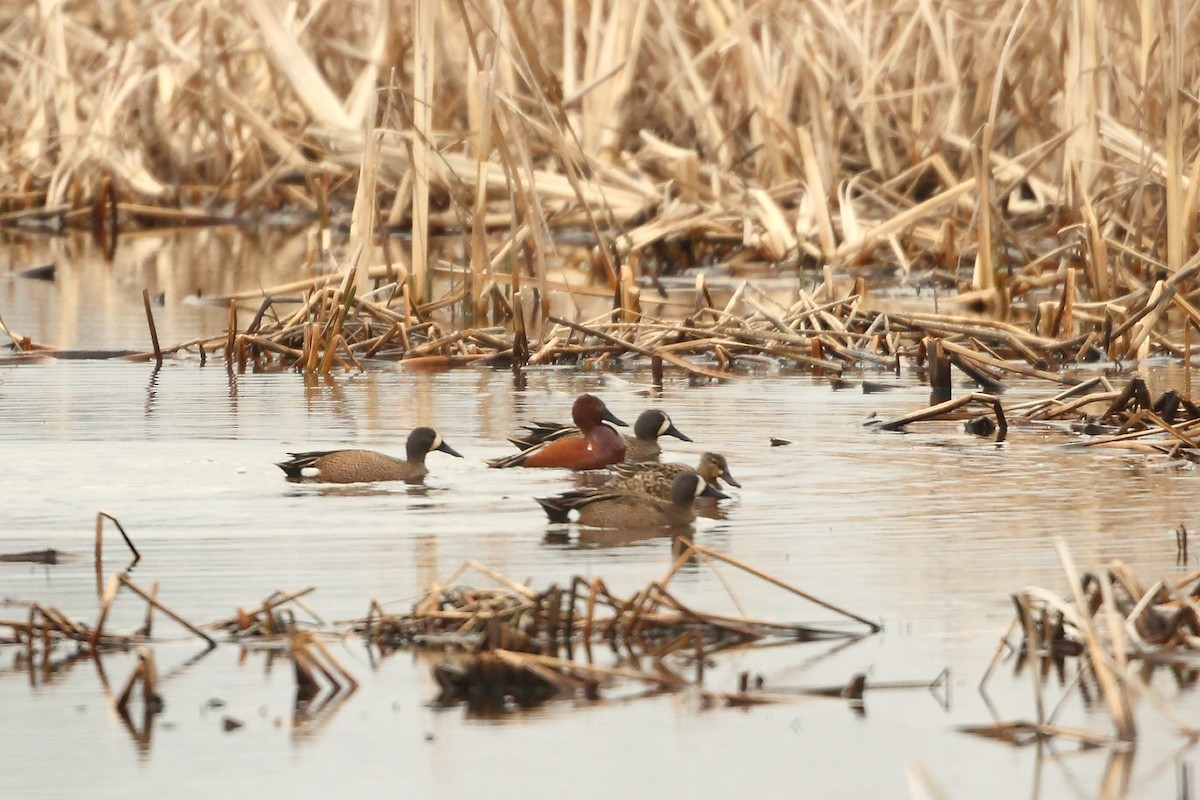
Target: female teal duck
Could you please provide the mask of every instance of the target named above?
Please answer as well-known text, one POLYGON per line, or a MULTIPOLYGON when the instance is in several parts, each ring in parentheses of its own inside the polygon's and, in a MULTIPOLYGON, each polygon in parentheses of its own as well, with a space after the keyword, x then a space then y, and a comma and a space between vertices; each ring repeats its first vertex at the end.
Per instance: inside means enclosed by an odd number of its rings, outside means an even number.
POLYGON ((698 465, 694 468, 682 463, 639 462, 618 464, 612 467, 619 475, 606 483, 602 488, 615 491, 623 491, 647 494, 662 499, 670 499, 674 480, 680 475, 694 471, 712 485, 719 487, 721 481, 740 488, 741 484, 730 474, 726 458, 717 452, 706 452, 700 458, 698 465))
POLYGON ((711 497, 723 499, 728 497, 695 472, 688 472, 676 477, 672 483, 671 498, 666 500, 646 494, 609 490, 605 488, 578 490, 547 498, 535 498, 552 522, 569 523, 570 511, 578 511, 578 522, 583 525, 604 528, 672 528, 688 526, 695 520, 694 500, 698 497, 711 497))

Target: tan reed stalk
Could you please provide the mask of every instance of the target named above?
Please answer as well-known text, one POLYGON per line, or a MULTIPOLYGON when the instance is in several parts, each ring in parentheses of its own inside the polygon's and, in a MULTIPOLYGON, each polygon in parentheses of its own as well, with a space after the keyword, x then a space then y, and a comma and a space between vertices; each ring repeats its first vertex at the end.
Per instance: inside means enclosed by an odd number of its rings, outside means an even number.
POLYGON ((1081 0, 1069 6, 1066 33, 1063 83, 1064 95, 1062 107, 1064 131, 1072 131, 1066 149, 1068 175, 1080 183, 1075 190, 1090 193, 1093 188, 1098 166, 1102 161, 1098 131, 1098 115, 1102 110, 1100 85, 1101 73, 1100 46, 1100 10, 1097 0, 1081 0))
MULTIPOLYGON (((492 132, 494 127, 496 70, 494 56, 489 56, 487 62, 473 72, 475 92, 472 94, 475 124, 471 128, 476 131, 476 152, 477 164, 475 182, 476 187, 486 186, 487 165, 492 149, 492 132)), ((476 190, 471 220, 471 269, 469 281, 469 307, 473 313, 479 308, 483 284, 491 277, 485 221, 487 192, 476 190)), ((465 23, 466 17, 464 8, 462 15, 465 23)))
POLYGON ((370 278, 366 263, 373 251, 377 212, 377 168, 379 145, 381 133, 375 126, 376 105, 374 91, 368 95, 369 102, 366 112, 366 131, 358 182, 352 211, 348 250, 352 255, 341 265, 347 272, 358 276, 354 285, 358 294, 365 295, 370 289, 370 278))
POLYGON ((179 615, 153 596, 135 584, 126 576, 122 574, 117 574, 116 579, 123 586, 129 589, 151 605, 195 635, 204 640, 210 648, 215 647, 217 643, 211 637, 179 615))
POLYGON ((795 128, 801 158, 803 162, 807 187, 807 198, 815 215, 822 256, 827 259, 833 258, 836 252, 837 245, 829 202, 829 195, 824 176, 822 165, 818 162, 811 134, 804 126, 795 128))
POLYGON ((1167 8, 1160 28, 1163 38, 1160 44, 1163 78, 1163 92, 1166 96, 1165 138, 1166 217, 1165 221, 1167 237, 1166 260, 1168 268, 1173 272, 1178 272, 1184 264, 1185 235, 1189 226, 1184 216, 1185 202, 1184 170, 1185 164, 1183 152, 1184 142, 1182 99, 1183 87, 1183 41, 1184 33, 1182 5, 1180 0, 1167 0, 1167 8))
POLYGON ((439 3, 435 0, 413 0, 414 60, 413 83, 413 119, 414 137, 412 145, 414 174, 412 212, 412 289, 417 303, 427 301, 427 268, 429 260, 429 204, 430 178, 434 157, 432 151, 434 140, 433 119, 435 74, 436 70, 436 44, 437 18, 439 3))
POLYGON ((92 653, 96 653, 98 645, 103 638, 103 627, 120 586, 119 574, 115 573, 110 575, 101 598, 99 616, 89 638, 89 643, 92 653))
MULTIPOLYGON (((1082 585, 1072 557, 1065 541, 1060 538, 1056 540, 1056 547, 1068 583, 1071 587, 1075 602, 1075 612, 1073 621, 1085 640, 1092 670, 1101 688, 1103 698, 1120 739, 1130 743, 1136 739, 1136 726, 1129 700, 1128 692, 1124 685, 1124 672, 1118 673, 1111 667, 1105 650, 1101 644, 1090 613, 1088 604, 1082 594, 1082 585)), ((1110 630, 1110 636, 1120 636, 1119 627, 1117 631, 1110 630)))
POLYGON ((340 100, 294 35, 284 25, 274 4, 268 0, 246 0, 244 8, 253 20, 262 39, 265 53, 318 123, 329 127, 335 132, 350 136, 359 124, 345 110, 340 100))

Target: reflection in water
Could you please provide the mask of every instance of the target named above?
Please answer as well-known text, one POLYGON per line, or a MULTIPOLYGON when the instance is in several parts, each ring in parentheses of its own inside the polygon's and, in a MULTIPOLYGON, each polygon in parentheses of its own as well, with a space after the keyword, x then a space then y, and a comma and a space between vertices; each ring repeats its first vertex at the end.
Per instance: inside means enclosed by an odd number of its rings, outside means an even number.
POLYGON ((353 695, 357 687, 330 685, 324 691, 306 692, 302 684, 297 684, 292 721, 292 741, 299 743, 313 740, 319 733, 325 729, 337 713, 353 695))
MULTIPOLYGON (((431 487, 425 484, 423 477, 403 481, 339 484, 317 482, 305 480, 283 479, 291 488, 285 489, 284 496, 291 497, 321 496, 342 497, 381 497, 406 495, 410 497, 430 497, 449 490, 442 488, 431 487)), ((407 507, 412 509, 433 508, 437 506, 417 503, 407 507)))
POLYGON ((150 416, 153 412, 157 390, 158 379, 161 365, 156 365, 151 369, 146 388, 146 394, 144 406, 144 412, 146 416, 150 416))
MULTIPOLYGON (((345 395, 338 380, 331 374, 306 373, 302 374, 306 400, 310 410, 318 408, 331 410, 334 414, 347 414, 345 395)), ((373 398, 369 395, 366 407, 370 415, 374 416, 378 411, 371 402, 373 398)))
MULTIPOLYGON (((553 546, 565 546, 577 548, 608 548, 625 547, 659 541, 670 541, 672 546, 670 553, 672 559, 681 554, 689 538, 696 536, 692 529, 675 530, 661 527, 641 528, 596 528, 571 524, 548 524, 543 543, 553 546)), ((705 534, 718 533, 724 530, 724 525, 705 530, 705 534)))
POLYGON ((135 744, 139 755, 144 758, 149 756, 152 742, 154 719, 162 710, 152 702, 141 702, 140 707, 141 712, 139 719, 136 723, 128 708, 118 710, 118 716, 123 726, 135 744))
POLYGON ((719 501, 715 498, 705 497, 697 498, 694 502, 694 509, 698 517, 714 520, 724 520, 729 519, 731 514, 736 514, 736 494, 723 490, 730 494, 731 500, 719 501))
MULTIPOLYGON (((570 528, 564 546, 545 546, 546 519, 532 500, 607 478, 549 470, 488 470, 485 459, 512 452, 504 437, 527 421, 563 418, 574 395, 597 390, 622 418, 643 411, 650 372, 630 369, 611 381, 604 373, 565 369, 412 371, 390 365, 316 381, 291 373, 237 375, 182 359, 152 374, 146 364, 43 361, 0 367, 1 496, 0 517, 9 550, 55 547, 77 556, 50 568, 0 564, 0 596, 52 603, 77 619, 96 619, 92 521, 100 508, 122 517, 143 554, 138 583, 159 582, 170 606, 192 621, 221 617, 280 586, 317 586, 314 604, 328 620, 360 617, 373 601, 403 605, 438 577, 473 559, 531 585, 598 577, 622 595, 661 577, 680 554, 678 538, 656 529, 636 535, 570 528), (318 442, 399 451, 410 429, 431 423, 466 456, 438 463, 427 485, 300 486, 283 481, 274 463, 285 452, 318 442)), ((61 773, 62 793, 87 794, 98 768, 150 795, 173 796, 184 775, 217 793, 194 765, 219 759, 242 793, 302 792, 335 770, 353 791, 402 775, 424 796, 548 794, 561 779, 633 752, 654 752, 654 769, 682 777, 678 788, 715 795, 773 791, 773 764, 798 762, 813 796, 895 796, 907 762, 926 763, 951 797, 1011 797, 1015 779, 1040 797, 1091 796, 1101 783, 1138 796, 1170 796, 1174 765, 1145 754, 1176 752, 1176 739, 1160 724, 1139 726, 1141 760, 1018 751, 958 734, 955 727, 988 719, 984 698, 961 691, 949 711, 897 691, 873 696, 869 720, 851 719, 840 702, 694 713, 677 695, 629 703, 551 707, 512 719, 483 722, 431 711, 424 704, 436 694, 424 655, 384 659, 347 647, 346 666, 364 684, 352 698, 295 708, 291 664, 257 652, 265 669, 241 669, 222 646, 199 667, 165 681, 154 754, 139 764, 91 675, 67 649, 21 663, 16 647, 0 655, 30 675, 0 681, 4 718, 0 746, 19 766, 6 774, 6 794, 34 797, 65 746, 79 753, 79 768, 61 773), (480 751, 498 763, 520 763, 534 747, 554 769, 524 771, 522 792, 497 784, 496 772, 472 768, 480 751), (216 692, 246 728, 234 749, 202 707, 216 692), (307 742, 304 756, 282 769, 273 742, 287 742, 292 729, 307 742), (397 744, 385 765, 375 754, 384 739, 397 744), (745 760, 747 770, 728 770, 730 752, 745 760)), ((1120 558, 1164 577, 1178 577, 1173 530, 1197 524, 1193 468, 1138 456, 1066 448, 1056 432, 1014 430, 1004 448, 981 445, 951 425, 886 436, 860 427, 869 414, 889 419, 925 405, 927 388, 901 379, 888 394, 832 393, 822 379, 788 375, 752 382, 696 385, 667 371, 662 402, 696 444, 668 442, 664 460, 691 463, 708 448, 723 452, 744 488, 718 507, 719 523, 697 522, 695 538, 806 590, 885 622, 884 635, 857 645, 729 651, 707 665, 706 685, 729 690, 741 672, 763 675, 767 688, 787 682, 834 686, 861 671, 880 682, 935 674, 947 665, 963 685, 975 685, 1011 616, 1010 593, 1023 585, 1062 585, 1052 538, 1066 536, 1081 563, 1120 558), (770 436, 787 437, 795 446, 770 448, 770 436)), ((62 261, 54 284, 0 279, 0 311, 11 325, 51 344, 146 348, 140 288, 168 294, 155 319, 165 343, 224 328, 225 309, 177 302, 194 261, 154 256, 132 239, 110 269, 62 261)), ((697 609, 743 605, 747 615, 811 621, 815 612, 693 560, 679 568, 671 591, 697 609)), ((1191 670, 1157 670, 1147 678, 1188 719, 1200 713, 1191 670)), ((1003 669, 988 688, 1005 717, 1030 716, 1029 678, 1003 669)), ((647 776, 635 765, 598 790, 579 784, 580 798, 644 792, 647 776)), ((213 272, 202 294, 257 286, 261 277, 247 265, 213 272)), ((1085 708, 1071 707, 1063 723, 1098 730, 1105 723, 1085 708)), ((113 630, 136 630, 142 610, 114 608, 113 630)), ((132 667, 128 654, 101 658, 119 683, 132 667)), ((1183 378, 1170 368, 1148 373, 1156 392, 1183 378)), ((1036 397, 1042 387, 1016 382, 1010 394, 1036 397)))
POLYGON ((53 645, 36 648, 21 648, 13 651, 11 666, 9 670, 0 670, 0 677, 7 672, 28 674, 29 687, 50 686, 57 680, 66 680, 76 665, 91 657, 86 650, 77 646, 69 650, 53 645))

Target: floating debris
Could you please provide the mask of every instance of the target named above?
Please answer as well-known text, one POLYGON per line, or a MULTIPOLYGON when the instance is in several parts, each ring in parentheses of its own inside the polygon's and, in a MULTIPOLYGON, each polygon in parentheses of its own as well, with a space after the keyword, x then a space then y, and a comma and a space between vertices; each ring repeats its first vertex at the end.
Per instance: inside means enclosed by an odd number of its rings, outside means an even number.
POLYGON ((472 560, 463 564, 448 580, 434 585, 407 613, 388 615, 374 602, 368 615, 354 624, 354 630, 384 652, 406 647, 461 650, 462 655, 448 658, 433 669, 443 704, 465 702, 472 711, 501 711, 511 703, 524 707, 556 697, 598 697, 602 686, 631 681, 657 692, 702 682, 707 658, 730 649, 771 643, 856 640, 879 631, 878 624, 825 602, 720 552, 682 539, 681 551, 664 580, 653 582, 627 598, 614 595, 600 578, 574 577, 565 588, 554 584, 539 592, 472 560), (805 625, 706 612, 690 607, 669 591, 670 581, 681 566, 693 560, 723 562, 851 622, 860 630, 848 630, 842 625, 805 625), (476 571, 499 585, 490 589, 454 585, 466 570, 476 571), (594 646, 625 656, 612 664, 596 664, 594 646), (685 669, 695 673, 691 682, 682 674, 685 669))
MULTIPOLYGON (((879 631, 881 625, 814 596, 730 556, 678 536, 673 563, 665 577, 624 598, 610 591, 601 577, 574 577, 563 587, 553 584, 539 592, 473 560, 463 564, 446 582, 434 584, 406 613, 389 614, 374 600, 365 618, 328 626, 303 600, 314 588, 274 592, 258 604, 199 627, 162 603, 157 582, 144 589, 123 572, 100 581, 104 520, 112 520, 136 556, 136 550, 118 521, 101 511, 95 524, 98 615, 94 625, 73 621, 57 609, 30 602, 26 619, 0 619, 0 645, 24 647, 19 663, 48 675, 56 664, 137 647, 138 662, 115 701, 128 730, 141 747, 148 746, 153 717, 163 708, 152 644, 154 611, 163 614, 206 643, 197 659, 219 645, 214 632, 243 647, 286 653, 296 679, 295 724, 309 724, 329 717, 359 685, 356 679, 336 658, 326 642, 357 634, 382 655, 410 646, 445 654, 434 670, 441 704, 465 703, 475 711, 495 711, 573 696, 593 699, 619 685, 638 685, 650 693, 702 685, 710 657, 732 649, 809 642, 854 643, 879 631), (671 590, 671 580, 686 564, 723 564, 834 615, 834 622, 809 624, 706 611, 689 606, 671 590), (139 597, 146 605, 145 620, 136 631, 115 633, 105 627, 121 590, 139 597), (495 586, 480 589, 455 584, 467 569, 487 577, 495 586), (137 687, 141 687, 143 718, 136 726, 127 710, 137 687), (598 663, 597 652, 612 653, 612 663, 598 663), (63 654, 61 645, 73 643, 75 650, 63 654)), ((859 701, 864 687, 860 680, 857 690, 840 696, 859 701)), ((747 696, 730 703, 778 702, 747 696)), ((221 700, 210 700, 206 708, 223 707, 221 700)))
POLYGON ((1195 598, 1200 597, 1200 570, 1174 581, 1161 580, 1147 586, 1122 562, 1113 560, 1105 570, 1080 576, 1065 543, 1060 539, 1056 544, 1070 591, 1069 599, 1041 587, 1030 587, 1013 594, 1016 615, 981 683, 982 691, 1004 653, 1017 654, 1016 669, 1031 668, 1037 712, 1037 721, 999 721, 991 725, 969 726, 964 731, 1022 745, 1049 738, 1073 739, 1087 746, 1131 747, 1138 735, 1133 712, 1135 699, 1152 706, 1182 737, 1200 739, 1200 730, 1181 718, 1167 701, 1149 687, 1150 674, 1156 667, 1167 667, 1188 677, 1186 684, 1194 686, 1200 671, 1200 623, 1195 598), (1113 733, 1107 734, 1061 726, 1056 719, 1066 703, 1063 697, 1048 714, 1042 690, 1046 675, 1059 674, 1069 693, 1078 692, 1087 706, 1099 696, 1113 724, 1113 733), (1068 681, 1064 673, 1070 665, 1074 674, 1068 681))
POLYGON ((1004 441, 1007 435, 1008 425, 1004 410, 998 398, 984 394, 972 393, 955 399, 946 401, 922 410, 885 422, 873 421, 869 423, 885 431, 898 431, 913 423, 931 420, 962 419, 959 409, 969 405, 981 405, 991 408, 994 416, 986 418, 987 424, 973 420, 978 418, 969 418, 965 424, 971 426, 967 431, 979 435, 991 435, 994 431, 997 443, 1004 441), (981 429, 988 432, 980 434, 981 429))
POLYGON ((1156 398, 1152 398, 1143 378, 1133 376, 1120 391, 1116 389, 1107 377, 1099 376, 1059 392, 1050 397, 1003 406, 997 396, 974 393, 933 405, 889 421, 869 420, 866 424, 890 431, 902 430, 918 421, 964 421, 963 407, 972 404, 990 407, 993 415, 965 417, 964 430, 974 435, 990 436, 994 433, 998 442, 1005 439, 1009 424, 1043 427, 1057 423, 1061 430, 1090 438, 1077 443, 1083 447, 1110 447, 1200 462, 1200 440, 1193 435, 1200 430, 1200 407, 1173 390, 1165 390, 1156 398))
POLYGON ((66 554, 54 548, 47 548, 43 550, 26 551, 14 553, 0 553, 0 562, 17 563, 30 563, 55 565, 65 558, 66 554))

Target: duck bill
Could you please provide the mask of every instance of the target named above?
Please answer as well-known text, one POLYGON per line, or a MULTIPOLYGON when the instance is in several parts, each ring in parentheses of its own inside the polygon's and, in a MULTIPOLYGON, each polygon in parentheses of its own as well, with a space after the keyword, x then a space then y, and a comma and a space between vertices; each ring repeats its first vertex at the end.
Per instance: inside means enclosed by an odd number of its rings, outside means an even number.
POLYGON ((733 478, 728 469, 725 469, 720 476, 723 481, 728 484, 735 487, 741 488, 741 484, 733 478))
POLYGON ((444 441, 435 449, 455 457, 463 458, 464 457, 444 441))
POLYGON ((628 423, 625 422, 618 418, 606 407, 603 415, 601 419, 619 427, 628 427, 628 423))
POLYGON ((672 422, 669 427, 664 431, 662 435, 669 435, 686 442, 694 442, 691 438, 684 434, 675 427, 672 422))
POLYGON ((722 492, 711 483, 706 482, 706 486, 703 492, 701 492, 699 496, 704 497, 711 497, 719 500, 724 499, 729 499, 729 495, 722 492))

